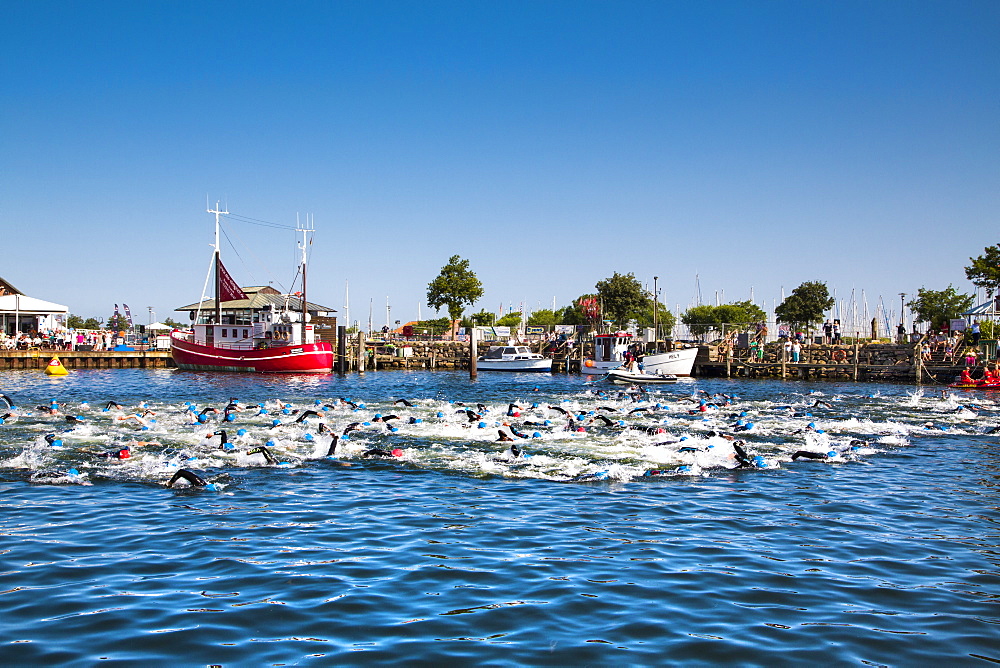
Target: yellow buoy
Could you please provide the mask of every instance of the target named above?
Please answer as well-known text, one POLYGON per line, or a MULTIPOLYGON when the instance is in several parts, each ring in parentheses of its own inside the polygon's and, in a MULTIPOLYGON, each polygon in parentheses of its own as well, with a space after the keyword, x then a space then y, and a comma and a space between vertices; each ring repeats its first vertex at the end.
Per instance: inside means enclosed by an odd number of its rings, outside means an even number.
POLYGON ((62 364, 58 357, 59 356, 54 356, 45 368, 45 374, 56 376, 63 376, 68 374, 69 372, 62 364))

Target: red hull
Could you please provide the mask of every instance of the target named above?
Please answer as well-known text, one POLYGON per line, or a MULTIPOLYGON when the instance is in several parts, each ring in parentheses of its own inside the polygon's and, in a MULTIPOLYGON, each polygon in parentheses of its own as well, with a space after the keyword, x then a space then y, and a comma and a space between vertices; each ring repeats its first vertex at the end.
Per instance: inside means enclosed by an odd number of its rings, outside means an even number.
POLYGON ((258 350, 217 348, 194 343, 179 337, 175 334, 171 334, 171 355, 178 368, 192 370, 270 373, 323 373, 332 371, 333 361, 333 352, 330 343, 319 343, 283 346, 258 350))

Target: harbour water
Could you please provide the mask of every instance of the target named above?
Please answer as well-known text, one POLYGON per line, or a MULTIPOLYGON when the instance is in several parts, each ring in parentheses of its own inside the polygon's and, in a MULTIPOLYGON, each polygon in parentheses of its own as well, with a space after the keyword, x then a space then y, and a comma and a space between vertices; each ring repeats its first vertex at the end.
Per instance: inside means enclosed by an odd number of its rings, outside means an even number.
POLYGON ((578 376, 483 374, 473 383, 461 372, 385 372, 356 376, 256 376, 139 369, 79 371, 60 379, 29 371, 0 374, 0 390, 18 406, 0 427, 0 605, 0 662, 6 665, 179 664, 265 665, 423 664, 640 665, 737 663, 750 665, 833 664, 903 665, 1000 663, 1000 438, 984 432, 1000 423, 1000 406, 989 393, 950 393, 901 385, 695 379, 634 396, 578 376), (294 421, 312 409, 338 434, 359 421, 332 457, 318 417, 294 421), (164 487, 179 467, 201 474, 213 488, 164 487), (523 434, 518 458, 497 438, 504 421, 523 434), (732 442, 709 432, 736 434, 753 463, 740 469, 732 442), (187 402, 220 410, 194 426, 187 402), (222 417, 228 400, 265 406, 222 417), (363 451, 401 449, 399 457, 364 459, 363 451), (277 465, 249 451, 269 442, 277 465), (220 448, 221 435, 205 436, 225 428, 233 448, 220 448), (128 446, 128 459, 103 458, 128 446), (824 459, 790 458, 802 450, 824 459), (57 400, 58 415, 43 410, 57 400))

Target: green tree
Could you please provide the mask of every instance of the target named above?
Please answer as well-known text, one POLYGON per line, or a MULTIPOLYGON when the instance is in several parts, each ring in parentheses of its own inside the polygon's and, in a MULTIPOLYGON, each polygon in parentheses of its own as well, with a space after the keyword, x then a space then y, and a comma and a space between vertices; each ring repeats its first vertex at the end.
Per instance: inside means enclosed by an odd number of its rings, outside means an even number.
POLYGON ((508 326, 512 328, 516 328, 520 325, 522 317, 522 313, 518 312, 511 312, 498 319, 495 324, 498 326, 508 326))
POLYGON ((917 322, 930 322, 932 329, 940 329, 952 319, 958 318, 973 305, 973 296, 957 292, 950 283, 946 290, 937 291, 920 288, 915 299, 907 303, 908 307, 918 315, 917 322))
POLYGON ((101 329, 101 324, 95 317, 91 317, 86 319, 83 323, 81 327, 83 329, 93 330, 97 330, 101 329))
POLYGON ((765 312, 753 302, 747 301, 742 301, 723 305, 716 307, 716 322, 727 325, 727 332, 731 329, 746 330, 752 324, 766 320, 767 316, 765 312))
POLYGON ((185 326, 182 324, 169 317, 162 321, 162 323, 170 327, 183 329, 185 326))
POLYGON ((995 292, 1000 288, 1000 246, 989 246, 984 249, 984 255, 974 258, 970 257, 971 265, 965 268, 966 277, 976 286, 995 292))
POLYGON ((682 322, 687 325, 692 334, 701 337, 710 332, 718 328, 719 324, 717 320, 716 307, 709 305, 700 305, 691 307, 684 312, 681 317, 682 322))
POLYGON ((778 321, 798 326, 808 327, 823 320, 824 313, 834 305, 835 300, 830 296, 825 283, 820 281, 809 281, 801 284, 793 290, 792 294, 783 301, 775 310, 778 321))
POLYGON ((575 300, 568 306, 561 309, 556 312, 556 319, 559 324, 588 325, 595 326, 597 321, 601 318, 598 306, 597 295, 592 293, 582 295, 575 300))
POLYGON ((85 319, 80 316, 74 314, 70 314, 67 318, 66 323, 67 328, 76 329, 80 329, 84 328, 85 319))
POLYGON ((532 326, 541 326, 549 328, 557 324, 556 317, 556 313, 548 309, 542 309, 533 312, 528 318, 525 325, 532 326))
POLYGON ((112 315, 107 321, 105 328, 113 331, 126 331, 130 329, 127 318, 123 314, 112 315))
POLYGON ((458 255, 453 255, 435 279, 428 284, 427 297, 428 305, 436 309, 447 306, 449 316, 452 320, 461 319, 465 305, 471 306, 482 296, 483 292, 482 284, 476 276, 469 268, 469 260, 464 260, 458 255))
POLYGON ((473 324, 477 326, 489 326, 493 324, 496 318, 496 314, 482 309, 480 312, 472 314, 470 317, 473 324))
POLYGON ((625 275, 620 275, 616 271, 612 277, 599 281, 595 284, 602 310, 603 319, 612 320, 614 325, 620 328, 624 327, 629 319, 636 319, 645 309, 650 301, 649 296, 640 283, 631 272, 625 275))

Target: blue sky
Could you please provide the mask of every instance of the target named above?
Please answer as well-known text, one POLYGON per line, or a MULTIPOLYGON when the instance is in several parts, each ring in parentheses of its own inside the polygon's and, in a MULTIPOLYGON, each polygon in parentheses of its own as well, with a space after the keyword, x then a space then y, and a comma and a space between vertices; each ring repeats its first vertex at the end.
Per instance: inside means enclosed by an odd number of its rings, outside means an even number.
MULTIPOLYGON (((988 245, 1000 242, 1000 2, 827 2, 45 2, 0 3, 0 275, 30 295, 68 305, 73 313, 106 317, 122 301, 145 323, 148 305, 161 320, 200 296, 212 240, 212 217, 204 212, 207 197, 245 216, 293 226, 297 214, 313 214, 317 228, 310 266, 310 298, 340 309, 350 280, 351 319, 366 321, 370 299, 380 327, 389 297, 394 321, 430 316, 425 288, 453 253, 467 258, 486 291, 474 310, 525 301, 533 309, 564 305, 616 271, 650 283, 658 275, 663 301, 673 309, 694 303, 697 274, 705 301, 754 298, 769 309, 803 280, 822 280, 843 299, 853 290, 898 308, 898 293, 949 285, 971 292, 962 268, 988 245)), ((293 233, 237 226, 239 257, 224 244, 228 269, 241 284, 290 281, 297 258, 293 233)))

